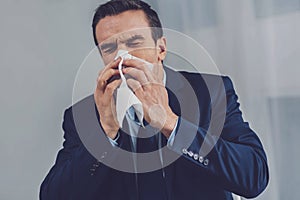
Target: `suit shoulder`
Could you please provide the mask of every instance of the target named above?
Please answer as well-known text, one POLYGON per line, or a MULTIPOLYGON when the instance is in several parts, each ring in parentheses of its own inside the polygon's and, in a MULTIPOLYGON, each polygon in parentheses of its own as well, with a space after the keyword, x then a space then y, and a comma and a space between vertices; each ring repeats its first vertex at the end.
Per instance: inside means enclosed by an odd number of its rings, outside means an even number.
POLYGON ((216 83, 219 83, 225 86, 226 91, 233 89, 233 85, 232 81, 229 76, 223 75, 210 74, 193 72, 182 71, 178 71, 188 80, 192 83, 199 84, 199 82, 203 81, 206 85, 210 84, 211 85, 220 85, 216 83))
POLYGON ((87 109, 90 109, 91 107, 95 107, 94 98, 93 94, 88 96, 76 102, 70 106, 68 107, 64 110, 63 119, 63 123, 74 123, 74 116, 72 116, 80 111, 83 111, 87 109))
POLYGON ((231 81, 230 77, 225 75, 210 74, 206 73, 193 72, 185 71, 179 71, 180 74, 181 72, 181 74, 189 79, 198 78, 200 77, 212 79, 220 79, 220 78, 224 80, 222 81, 231 81))
POLYGON ((66 116, 67 115, 72 114, 73 110, 74 110, 79 107, 89 104, 94 103, 94 98, 93 94, 90 95, 80 100, 75 102, 76 103, 72 103, 72 105, 66 108, 64 112, 66 116))

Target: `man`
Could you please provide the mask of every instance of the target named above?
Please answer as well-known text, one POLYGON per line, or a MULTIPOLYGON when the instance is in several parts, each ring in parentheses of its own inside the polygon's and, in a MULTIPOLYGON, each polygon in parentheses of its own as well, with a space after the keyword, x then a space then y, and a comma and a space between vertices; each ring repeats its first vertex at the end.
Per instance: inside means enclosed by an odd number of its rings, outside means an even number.
POLYGON ((232 193, 248 198, 258 196, 268 184, 268 169, 266 156, 261 143, 257 136, 243 119, 232 83, 228 77, 224 77, 184 72, 176 72, 163 65, 167 50, 160 21, 155 11, 146 3, 136 0, 112 0, 98 7, 93 20, 94 39, 106 66, 99 73, 94 94, 74 105, 65 111, 63 125, 65 142, 64 147, 58 154, 55 164, 41 185, 40 198, 45 200, 50 199, 136 199, 171 199, 232 199, 232 193), (131 107, 127 112, 122 128, 116 118, 117 112, 115 95, 123 80, 117 77, 125 73, 127 78, 126 83, 143 105, 144 122, 137 121, 136 110, 131 107), (142 59, 153 65, 152 69, 148 68, 142 60, 117 58, 118 50, 125 50, 135 57, 142 59), (131 157, 124 158, 123 152, 132 152, 131 157), (149 158, 140 154, 154 152, 149 158), (120 62, 124 66, 121 72, 117 69, 120 62), (96 122, 92 120, 95 115, 96 122), (93 123, 97 123, 96 129, 93 123), (197 103, 195 108, 194 99, 197 103))

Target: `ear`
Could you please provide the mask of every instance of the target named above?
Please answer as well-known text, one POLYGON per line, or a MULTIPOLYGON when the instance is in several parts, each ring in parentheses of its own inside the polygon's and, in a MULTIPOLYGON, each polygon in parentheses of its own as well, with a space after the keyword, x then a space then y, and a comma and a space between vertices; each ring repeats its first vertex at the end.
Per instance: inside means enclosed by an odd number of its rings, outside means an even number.
POLYGON ((166 56, 167 52, 166 42, 166 38, 165 37, 161 37, 161 38, 157 40, 157 45, 158 49, 157 47, 158 53, 158 61, 160 62, 164 60, 166 56))

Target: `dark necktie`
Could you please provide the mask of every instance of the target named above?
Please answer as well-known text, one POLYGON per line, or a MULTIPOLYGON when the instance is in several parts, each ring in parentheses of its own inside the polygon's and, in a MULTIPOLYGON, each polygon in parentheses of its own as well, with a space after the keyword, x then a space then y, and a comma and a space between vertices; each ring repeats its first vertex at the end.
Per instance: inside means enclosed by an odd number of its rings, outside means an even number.
MULTIPOLYGON (((161 165, 161 162, 159 153, 158 138, 160 133, 154 134, 156 130, 152 128, 148 125, 145 129, 141 127, 138 133, 137 144, 137 168, 139 172, 144 169, 151 169, 153 165, 157 167, 161 165), (155 152, 150 156, 141 156, 141 154, 150 152, 155 152), (149 135, 153 135, 146 138, 144 137, 149 135)), ((163 175, 163 171, 160 167, 158 170, 140 173, 138 175, 138 182, 139 200, 146 200, 150 199, 161 200, 167 199, 166 184, 163 175)))

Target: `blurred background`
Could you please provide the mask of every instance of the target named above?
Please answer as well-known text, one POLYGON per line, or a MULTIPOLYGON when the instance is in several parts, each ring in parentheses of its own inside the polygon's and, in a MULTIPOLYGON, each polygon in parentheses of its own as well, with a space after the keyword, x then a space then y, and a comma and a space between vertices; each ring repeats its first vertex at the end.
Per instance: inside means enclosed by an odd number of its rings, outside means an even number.
MULTIPOLYGON (((244 117, 261 138, 268 156, 270 171, 270 182, 266 190, 258 199, 276 200, 297 199, 300 182, 300 175, 297 171, 300 167, 299 153, 300 137, 300 80, 297 75, 300 71, 300 0, 188 0, 184 1, 174 0, 147 0, 158 11, 164 27, 176 30, 188 35, 204 46, 217 64, 222 74, 230 76, 234 83, 244 117)), ((91 22, 95 8, 105 1, 97 0, 55 0, 2 0, 0 4, 0 22, 1 26, 0 49, 0 87, 1 91, 0 106, 1 113, 0 118, 1 125, 0 138, 0 200, 27 200, 38 199, 39 186, 53 164, 58 150, 62 147, 63 135, 61 127, 63 111, 72 104, 72 93, 75 77, 80 65, 86 56, 94 47, 92 35, 91 22)))

